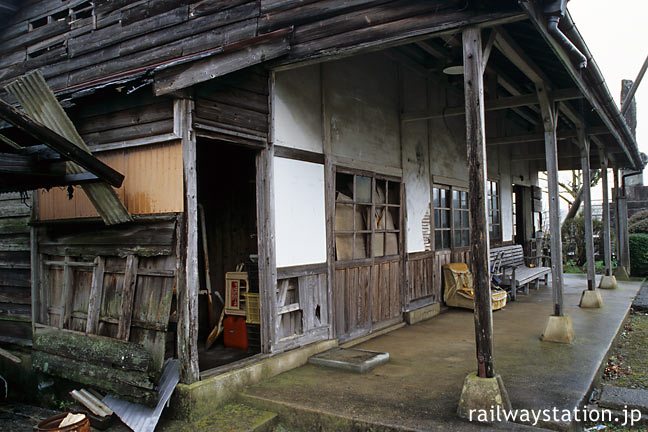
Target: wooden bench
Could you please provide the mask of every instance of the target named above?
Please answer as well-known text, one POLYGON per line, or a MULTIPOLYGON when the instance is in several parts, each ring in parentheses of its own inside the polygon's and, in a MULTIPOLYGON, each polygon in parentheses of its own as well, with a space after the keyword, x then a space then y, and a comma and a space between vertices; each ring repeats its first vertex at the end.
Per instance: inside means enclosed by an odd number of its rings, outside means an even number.
POLYGON ((501 286, 510 287, 511 300, 515 301, 518 289, 522 288, 525 295, 528 294, 531 283, 538 289, 539 279, 544 279, 544 284, 547 284, 548 275, 551 273, 551 268, 547 266, 541 266, 541 264, 546 264, 547 257, 542 256, 530 257, 525 257, 522 245, 514 245, 495 248, 490 249, 490 261, 493 274, 501 279, 501 286))

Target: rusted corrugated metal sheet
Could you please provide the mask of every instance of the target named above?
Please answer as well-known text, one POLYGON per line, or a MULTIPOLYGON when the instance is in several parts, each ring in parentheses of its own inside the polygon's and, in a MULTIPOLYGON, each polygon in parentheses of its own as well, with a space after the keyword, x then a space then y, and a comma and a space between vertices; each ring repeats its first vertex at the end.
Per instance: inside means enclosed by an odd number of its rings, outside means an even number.
MULTIPOLYGON (((180 142, 161 143, 100 153, 96 157, 111 167, 126 175, 121 188, 116 190, 118 197, 131 214, 153 214, 182 212, 184 208, 183 197, 182 156, 180 142)), ((39 190, 39 219, 44 220, 96 217, 97 212, 85 195, 80 193, 74 193, 72 200, 68 199, 67 192, 64 188, 53 188, 48 191, 39 190)))
MULTIPOLYGON (((9 84, 6 88, 19 102, 23 107, 24 111, 34 119, 66 138, 89 153, 91 153, 69 118, 46 83, 39 70, 28 74, 9 84)), ((81 186, 86 194, 106 224, 111 225, 131 221, 132 219, 125 207, 120 201, 114 189, 106 183, 94 183, 81 186)), ((75 163, 67 162, 67 172, 73 174, 81 173, 85 171, 75 163)))

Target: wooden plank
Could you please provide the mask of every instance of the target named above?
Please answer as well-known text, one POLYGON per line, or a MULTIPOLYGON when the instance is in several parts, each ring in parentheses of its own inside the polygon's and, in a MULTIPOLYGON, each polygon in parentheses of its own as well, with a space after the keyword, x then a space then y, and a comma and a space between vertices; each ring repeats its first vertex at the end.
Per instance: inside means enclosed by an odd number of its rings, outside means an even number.
POLYGON ((320 264, 311 264, 277 268, 277 277, 279 280, 297 277, 306 276, 310 276, 314 275, 325 274, 327 268, 325 263, 320 264))
POLYGON ((112 365, 117 368, 135 371, 147 372, 150 368, 151 360, 150 354, 140 345, 114 339, 65 330, 60 330, 49 327, 38 326, 34 338, 34 349, 59 356, 74 359, 80 359, 90 364, 103 364, 112 365))
POLYGON ((129 339, 133 308, 133 303, 137 282, 138 263, 139 261, 138 257, 134 255, 129 255, 126 260, 126 267, 121 294, 120 313, 119 323, 118 327, 117 338, 128 341, 129 339))
POLYGON ((358 285, 359 289, 358 302, 358 321, 360 327, 370 328, 371 324, 371 306, 370 302, 371 278, 371 266, 363 266, 358 269, 358 285))
POLYGON ((345 330, 346 326, 345 304, 346 278, 346 274, 347 270, 335 270, 335 276, 336 280, 334 286, 334 293, 332 297, 333 299, 335 312, 334 316, 335 322, 335 332, 337 337, 343 336, 346 332, 345 330))
POLYGON ((604 260, 606 275, 612 275, 611 254, 611 244, 610 221, 609 191, 608 180, 608 160, 602 151, 600 156, 601 164, 601 176, 603 192, 602 213, 603 228, 604 260))
POLYGON ((218 54, 184 65, 174 67, 155 73, 154 90, 156 97, 206 81, 244 68, 265 61, 276 58, 287 53, 290 49, 288 37, 281 37, 276 39, 264 40, 243 50, 235 50, 218 54))
POLYGON ((100 388, 119 395, 130 400, 143 404, 150 405, 157 401, 157 394, 154 383, 150 381, 146 373, 119 369, 99 364, 90 364, 80 360, 76 357, 72 358, 64 357, 36 350, 33 353, 33 367, 38 370, 51 375, 55 375, 72 381, 100 388))
POLYGON ((86 325, 86 333, 94 334, 97 333, 103 295, 104 270, 105 266, 105 259, 99 256, 95 258, 95 268, 93 269, 93 273, 90 292, 88 302, 88 309, 86 325))
POLYGON ((63 281, 63 304, 64 310, 62 322, 62 328, 68 328, 70 321, 73 308, 74 290, 74 269, 70 266, 66 264, 70 262, 70 257, 66 255, 64 260, 63 281))

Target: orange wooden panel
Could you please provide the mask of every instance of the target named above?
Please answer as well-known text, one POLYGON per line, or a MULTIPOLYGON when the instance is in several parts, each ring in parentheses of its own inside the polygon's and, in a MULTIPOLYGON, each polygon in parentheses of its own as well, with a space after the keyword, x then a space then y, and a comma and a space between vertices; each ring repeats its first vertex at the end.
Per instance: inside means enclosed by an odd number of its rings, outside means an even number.
MULTIPOLYGON (((131 214, 146 214, 182 212, 184 208, 183 203, 182 153, 180 141, 99 153, 98 158, 126 176, 123 183, 117 191, 117 195, 131 214)), ((95 217, 99 215, 81 188, 75 186, 72 200, 68 199, 67 188, 60 187, 49 190, 39 190, 39 218, 43 220, 95 217)))

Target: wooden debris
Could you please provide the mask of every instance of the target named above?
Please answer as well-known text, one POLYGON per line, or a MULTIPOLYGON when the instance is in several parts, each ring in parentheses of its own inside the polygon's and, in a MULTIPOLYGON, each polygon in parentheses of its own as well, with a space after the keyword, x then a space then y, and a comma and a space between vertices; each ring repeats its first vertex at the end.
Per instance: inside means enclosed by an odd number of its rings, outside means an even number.
POLYGON ((112 415, 113 411, 98 398, 87 390, 83 389, 78 390, 74 390, 70 392, 70 395, 94 414, 100 417, 104 417, 112 415))
POLYGON ((16 363, 22 363, 22 359, 1 348, 0 349, 0 356, 4 357, 16 363))
POLYGON ((63 419, 59 425, 59 428, 63 428, 63 427, 75 424, 85 419, 86 418, 85 414, 80 414, 68 413, 68 415, 63 419))

